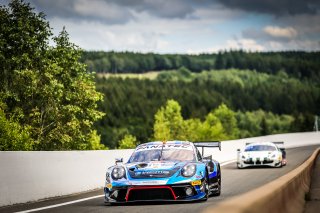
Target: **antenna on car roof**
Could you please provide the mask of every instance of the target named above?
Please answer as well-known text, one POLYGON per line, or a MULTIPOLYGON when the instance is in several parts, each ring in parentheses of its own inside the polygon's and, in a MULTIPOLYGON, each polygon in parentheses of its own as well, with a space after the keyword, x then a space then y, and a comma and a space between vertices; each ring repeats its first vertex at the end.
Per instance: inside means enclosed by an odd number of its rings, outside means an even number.
POLYGON ((164 146, 165 145, 167 141, 165 140, 163 140, 162 143, 161 151, 159 157, 158 161, 160 161, 160 159, 161 159, 164 146))

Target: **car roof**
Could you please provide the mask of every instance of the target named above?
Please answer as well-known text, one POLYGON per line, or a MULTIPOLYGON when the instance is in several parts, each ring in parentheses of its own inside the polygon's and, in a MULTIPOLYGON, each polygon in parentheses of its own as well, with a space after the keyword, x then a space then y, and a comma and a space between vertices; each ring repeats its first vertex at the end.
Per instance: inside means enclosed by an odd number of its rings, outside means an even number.
POLYGON ((172 141, 156 141, 144 143, 139 145, 139 146, 142 145, 160 145, 164 143, 164 144, 168 144, 183 145, 189 145, 194 144, 188 141, 184 141, 174 140, 172 141))

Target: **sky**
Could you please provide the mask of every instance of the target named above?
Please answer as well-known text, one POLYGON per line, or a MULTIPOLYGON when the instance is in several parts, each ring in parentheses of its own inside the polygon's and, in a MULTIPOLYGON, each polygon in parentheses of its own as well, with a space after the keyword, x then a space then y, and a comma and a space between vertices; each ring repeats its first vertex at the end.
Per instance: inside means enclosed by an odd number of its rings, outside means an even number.
POLYGON ((55 36, 65 27, 70 36, 70 40, 84 50, 122 51, 166 53, 185 53, 190 54, 209 53, 233 49, 242 49, 248 51, 276 51, 293 50, 320 51, 320 0, 24 0, 29 2, 36 12, 44 12, 55 36))

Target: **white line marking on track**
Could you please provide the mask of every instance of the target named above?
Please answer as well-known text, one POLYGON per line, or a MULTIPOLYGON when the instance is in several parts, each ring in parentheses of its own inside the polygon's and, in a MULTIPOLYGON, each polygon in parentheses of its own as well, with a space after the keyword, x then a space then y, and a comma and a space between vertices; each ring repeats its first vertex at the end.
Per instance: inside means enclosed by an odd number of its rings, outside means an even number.
POLYGON ((231 160, 221 163, 220 166, 224 166, 228 164, 230 164, 236 162, 236 160, 234 159, 232 160, 231 160))
POLYGON ((38 211, 54 208, 58 207, 72 204, 81 202, 97 198, 104 197, 104 195, 99 195, 91 197, 81 199, 68 202, 66 202, 59 204, 52 205, 38 208, 22 211, 16 212, 19 213, 25 213, 38 211))

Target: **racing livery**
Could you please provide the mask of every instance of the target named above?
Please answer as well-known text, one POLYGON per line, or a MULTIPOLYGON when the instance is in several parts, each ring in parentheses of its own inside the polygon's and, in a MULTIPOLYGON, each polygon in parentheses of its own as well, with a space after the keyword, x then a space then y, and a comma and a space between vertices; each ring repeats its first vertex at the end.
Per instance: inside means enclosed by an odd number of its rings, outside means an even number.
POLYGON ((284 142, 258 142, 254 143, 247 143, 245 149, 241 152, 239 148, 237 151, 237 167, 240 168, 259 166, 281 167, 285 165, 286 165, 286 154, 285 150, 283 146, 284 142))
POLYGON ((186 141, 169 141, 165 142, 157 141, 138 145, 126 164, 120 159, 116 159, 116 165, 109 167, 106 174, 106 183, 104 189, 106 203, 121 203, 141 201, 182 201, 207 200, 209 195, 220 195, 221 189, 221 176, 220 165, 217 161, 212 160, 212 156, 204 157, 196 147, 218 147, 221 151, 221 146, 220 142, 204 142, 194 143, 186 141))

